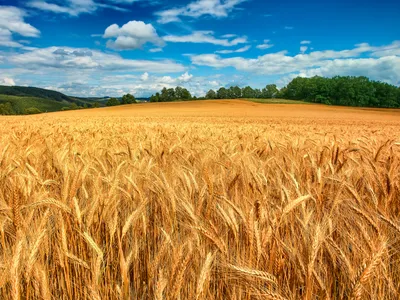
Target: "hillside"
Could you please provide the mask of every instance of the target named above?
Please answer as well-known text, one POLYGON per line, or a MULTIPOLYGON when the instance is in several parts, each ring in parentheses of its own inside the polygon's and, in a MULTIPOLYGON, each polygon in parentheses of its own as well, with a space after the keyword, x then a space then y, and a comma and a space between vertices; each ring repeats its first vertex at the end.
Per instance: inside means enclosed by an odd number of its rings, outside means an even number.
POLYGON ((31 108, 36 108, 43 112, 52 112, 59 111, 66 107, 70 106, 72 102, 65 101, 58 101, 46 98, 42 98, 29 96, 23 96, 5 95, 0 94, 0 104, 10 103, 12 107, 16 114, 24 114, 26 109, 31 108))
POLYGON ((50 112, 59 111, 66 108, 70 108, 72 106, 78 106, 82 107, 86 105, 90 107, 95 102, 101 103, 105 101, 105 98, 84 98, 72 97, 56 91, 33 87, 11 86, 0 86, 0 105, 10 103, 13 109, 16 114, 24 114, 27 108, 36 108, 43 112, 50 112))
POLYGON ((56 91, 50 90, 34 87, 10 86, 0 86, 0 94, 2 95, 30 97, 49 99, 60 102, 65 101, 72 102, 76 100, 72 97, 66 95, 56 91))

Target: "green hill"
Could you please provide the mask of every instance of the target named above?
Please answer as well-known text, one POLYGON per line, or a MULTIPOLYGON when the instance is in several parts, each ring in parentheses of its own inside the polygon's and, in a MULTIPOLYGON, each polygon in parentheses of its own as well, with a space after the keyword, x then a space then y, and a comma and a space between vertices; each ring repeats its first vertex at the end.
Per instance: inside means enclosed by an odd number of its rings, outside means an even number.
MULTIPOLYGON (((96 102, 98 102, 100 106, 104 106, 106 99, 102 98, 84 98, 72 97, 56 91, 33 87, 11 86, 0 86, 0 105, 5 105, 9 105, 10 104, 15 114, 24 114, 35 108, 43 112, 48 112, 59 111, 65 109, 74 109, 86 106, 91 107, 96 102)), ((0 106, 0 110, 3 108, 0 106)))
POLYGON ((49 99, 60 102, 66 101, 69 102, 73 102, 75 101, 73 97, 67 96, 59 92, 33 87, 11 86, 0 86, 0 94, 2 95, 17 96, 21 96, 25 97, 27 96, 31 97, 49 99))
POLYGON ((16 114, 24 114, 26 109, 31 108, 36 108, 43 112, 49 112, 58 111, 62 109, 63 107, 67 107, 71 105, 71 102, 65 101, 58 101, 46 98, 33 97, 29 96, 22 96, 8 95, 0 94, 0 104, 10 103, 12 107, 16 114))

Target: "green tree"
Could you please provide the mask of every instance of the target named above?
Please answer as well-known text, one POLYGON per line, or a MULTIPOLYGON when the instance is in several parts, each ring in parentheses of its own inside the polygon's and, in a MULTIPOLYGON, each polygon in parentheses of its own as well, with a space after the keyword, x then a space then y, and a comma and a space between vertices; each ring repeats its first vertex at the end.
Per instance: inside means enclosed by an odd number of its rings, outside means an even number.
POLYGON ((130 104, 137 103, 135 97, 132 95, 128 93, 129 94, 127 94, 122 97, 121 104, 130 104))
POLYGON ((175 88, 174 95, 174 99, 172 100, 190 100, 192 97, 190 93, 186 88, 183 88, 179 86, 175 88))
POLYGON ((184 100, 191 100, 192 98, 192 96, 190 92, 185 88, 184 87, 181 95, 181 99, 184 100))
POLYGON ((242 89, 241 91, 240 87, 236 86, 231 86, 229 89, 230 94, 230 98, 234 99, 238 99, 242 97, 242 89))
POLYGON ((225 87, 221 87, 217 92, 217 99, 228 99, 228 94, 229 94, 227 89, 225 87))
POLYGON ((92 104, 92 108, 99 108, 100 106, 99 102, 95 102, 92 104))
POLYGON ((167 100, 168 102, 176 100, 175 90, 173 88, 169 88, 168 90, 167 88, 167 100))
POLYGON ((249 86, 248 86, 242 89, 242 97, 245 98, 255 98, 255 94, 253 89, 249 86))
POLYGON ((278 92, 276 97, 279 98, 285 99, 289 99, 287 95, 287 87, 282 87, 284 88, 281 88, 278 92))
POLYGON ((270 85, 266 85, 266 86, 262 91, 262 97, 266 99, 275 98, 278 94, 279 91, 276 85, 277 84, 268 84, 270 85))
POLYGON ((11 104, 12 103, 7 102, 7 103, 0 104, 0 115, 12 115, 16 114, 11 104))
POLYGON ((72 110, 76 110, 80 108, 76 103, 72 103, 70 106, 71 111, 72 110))
POLYGON ((179 86, 178 85, 175 89, 175 98, 179 100, 182 99, 183 92, 183 88, 179 86))
POLYGON ((217 99, 217 93, 212 89, 211 89, 207 92, 206 97, 208 99, 217 99))
MULTIPOLYGON (((285 89, 284 94, 284 98, 334 105, 369 107, 399 107, 398 88, 389 84, 377 81, 372 81, 363 76, 358 77, 346 76, 336 76, 332 78, 325 78, 317 76, 310 78, 303 78, 297 77, 290 82, 285 89)), ((283 90, 277 95, 281 96, 283 90)))
POLYGON ((106 104, 106 106, 115 106, 120 105, 120 101, 119 103, 118 99, 114 98, 110 98, 110 100, 109 98, 106 104))
POLYGON ((262 98, 262 91, 261 90, 256 88, 255 90, 254 88, 254 98, 262 98))
POLYGON ((160 100, 160 93, 157 92, 156 94, 151 96, 150 98, 150 102, 159 102, 160 100))
POLYGON ((160 97, 159 98, 159 102, 167 102, 168 100, 168 91, 166 87, 164 87, 161 91, 160 97))

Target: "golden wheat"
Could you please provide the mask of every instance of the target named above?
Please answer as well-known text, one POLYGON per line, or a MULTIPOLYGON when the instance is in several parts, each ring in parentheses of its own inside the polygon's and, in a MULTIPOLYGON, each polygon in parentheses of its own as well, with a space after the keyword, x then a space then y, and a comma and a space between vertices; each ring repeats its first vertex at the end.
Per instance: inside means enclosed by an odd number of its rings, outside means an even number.
POLYGON ((153 106, 138 106, 122 111, 116 109, 33 116, 0 118, 0 299, 307 299, 400 299, 400 120, 395 112, 329 109, 304 106, 297 117, 293 109, 301 106, 242 106, 234 102, 220 102, 219 109, 227 107, 226 115, 205 109, 202 113, 196 110, 207 104, 177 104, 153 106))

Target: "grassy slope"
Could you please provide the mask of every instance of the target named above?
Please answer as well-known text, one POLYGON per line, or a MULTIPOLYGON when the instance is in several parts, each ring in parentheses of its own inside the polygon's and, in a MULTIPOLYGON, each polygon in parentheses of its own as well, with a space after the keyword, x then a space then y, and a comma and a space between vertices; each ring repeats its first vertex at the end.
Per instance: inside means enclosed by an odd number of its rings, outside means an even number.
POLYGON ((24 96, 0 95, 0 103, 6 103, 8 102, 12 104, 14 110, 19 114, 23 113, 25 109, 35 107, 44 112, 49 111, 47 112, 60 111, 63 107, 71 105, 66 101, 62 101, 62 102, 44 98, 24 96))
POLYGON ((44 98, 53 100, 61 102, 66 101, 70 102, 74 101, 73 97, 68 96, 62 93, 56 91, 39 88, 34 87, 12 86, 0 86, 0 94, 4 95, 17 96, 26 96, 31 97, 44 98))
POLYGON ((108 99, 102 98, 86 98, 72 97, 56 91, 33 87, 13 86, 0 86, 0 103, 11 102, 15 110, 20 114, 26 108, 35 107, 43 111, 58 111, 63 107, 67 107, 74 103, 82 107, 85 104, 90 105, 96 102, 103 104, 108 99))

